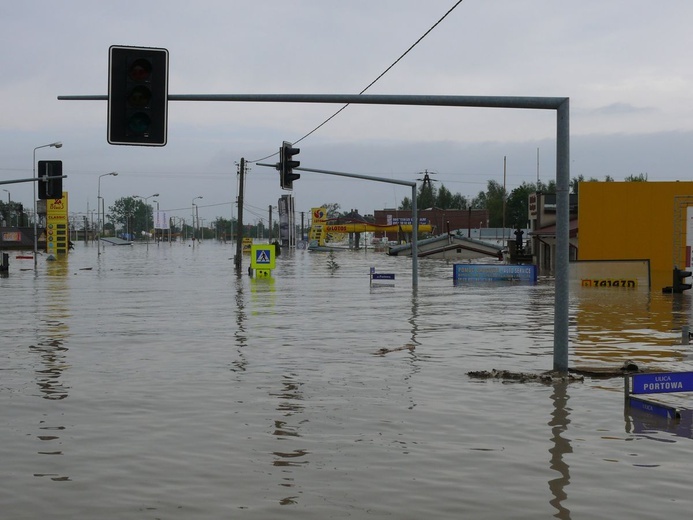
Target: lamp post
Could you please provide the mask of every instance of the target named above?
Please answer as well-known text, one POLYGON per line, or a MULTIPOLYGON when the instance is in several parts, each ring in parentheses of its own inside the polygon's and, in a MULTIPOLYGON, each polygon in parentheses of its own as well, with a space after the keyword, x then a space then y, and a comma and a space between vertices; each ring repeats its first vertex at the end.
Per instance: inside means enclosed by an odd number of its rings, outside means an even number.
POLYGON ((103 235, 105 215, 105 207, 103 199, 101 196, 100 187, 101 178, 107 176, 116 176, 118 175, 117 171, 104 174, 98 176, 98 188, 97 203, 99 207, 99 239, 97 244, 98 254, 99 256, 101 253, 101 236, 103 235))
POLYGON ((204 198, 201 196, 197 196, 192 199, 191 207, 192 213, 192 239, 193 249, 195 245, 195 224, 196 220, 195 213, 195 200, 204 198))
POLYGON ((38 180, 36 177, 36 150, 47 147, 62 148, 62 142, 55 142, 48 144, 39 146, 34 148, 33 153, 33 159, 32 168, 34 181, 33 184, 33 199, 34 221, 34 249, 33 253, 34 259, 34 269, 36 272, 37 266, 38 242, 38 223, 37 202, 36 187, 38 180))
POLYGON ((7 223, 8 227, 11 227, 11 215, 10 211, 11 197, 10 191, 6 189, 4 189, 2 190, 8 193, 8 205, 7 209, 8 221, 7 223))
MULTIPOLYGON (((157 220, 153 219, 152 226, 154 230, 154 238, 158 246, 158 242, 156 239, 156 229, 157 220)), ((157 200, 152 200, 152 203, 156 203, 156 210, 157 214, 156 215, 158 219, 159 207, 159 201, 157 200)))
POLYGON ((144 200, 145 204, 145 234, 147 237, 147 245, 148 243, 148 236, 146 228, 147 228, 149 224, 148 201, 151 198, 155 197, 159 197, 161 195, 158 193, 145 197, 134 195, 133 198, 139 198, 144 200))

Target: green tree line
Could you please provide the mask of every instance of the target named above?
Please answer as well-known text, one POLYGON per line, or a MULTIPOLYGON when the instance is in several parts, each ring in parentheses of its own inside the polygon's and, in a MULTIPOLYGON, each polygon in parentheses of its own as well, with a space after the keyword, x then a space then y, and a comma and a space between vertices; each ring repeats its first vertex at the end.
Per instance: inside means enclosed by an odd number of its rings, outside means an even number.
MULTIPOLYGON (((539 192, 551 194, 556 192, 556 185, 554 179, 545 184, 540 180, 536 183, 525 182, 508 193, 506 189, 498 182, 494 180, 489 180, 485 191, 481 191, 471 200, 459 193, 453 194, 442 184, 438 188, 431 182, 424 181, 417 191, 417 208, 421 210, 429 208, 448 209, 485 209, 489 211, 489 227, 502 227, 505 222, 505 227, 518 227, 523 228, 527 225, 529 197, 532 193, 539 192)), ((583 182, 600 182, 595 178, 586 179, 582 174, 571 179, 571 194, 578 194, 579 185, 583 182)), ((644 182, 648 181, 646 172, 635 175, 630 175, 623 179, 627 182, 644 182)), ((412 202, 409 197, 405 197, 398 208, 402 210, 411 210, 412 202)), ((614 182, 613 177, 607 175, 603 182, 614 182)))

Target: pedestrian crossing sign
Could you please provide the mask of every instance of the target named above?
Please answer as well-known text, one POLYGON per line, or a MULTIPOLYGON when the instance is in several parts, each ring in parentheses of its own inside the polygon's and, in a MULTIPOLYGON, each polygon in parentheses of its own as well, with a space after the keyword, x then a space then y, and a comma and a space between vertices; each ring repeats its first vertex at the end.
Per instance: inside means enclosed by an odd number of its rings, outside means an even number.
POLYGON ((274 245, 252 245, 251 252, 251 268, 255 269, 270 270, 275 268, 275 262, 276 254, 274 245))

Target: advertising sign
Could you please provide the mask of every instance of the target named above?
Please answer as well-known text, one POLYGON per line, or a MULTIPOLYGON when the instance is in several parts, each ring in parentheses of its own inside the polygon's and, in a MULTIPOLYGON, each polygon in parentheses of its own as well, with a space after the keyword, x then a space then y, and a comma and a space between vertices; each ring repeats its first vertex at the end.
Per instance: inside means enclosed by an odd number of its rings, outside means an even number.
POLYGON ((68 214, 68 196, 67 192, 62 192, 62 198, 56 199, 46 199, 46 252, 50 254, 63 254, 68 252, 69 239, 68 214))
POLYGON ((481 264, 454 264, 453 281, 473 281, 477 282, 494 281, 502 281, 523 282, 536 283, 537 279, 537 267, 534 265, 503 265, 481 264))

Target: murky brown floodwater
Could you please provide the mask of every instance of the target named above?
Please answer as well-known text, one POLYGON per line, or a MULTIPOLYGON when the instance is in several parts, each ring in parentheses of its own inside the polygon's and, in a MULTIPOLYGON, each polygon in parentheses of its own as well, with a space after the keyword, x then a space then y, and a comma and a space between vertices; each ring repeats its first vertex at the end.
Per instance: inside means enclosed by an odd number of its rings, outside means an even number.
MULTIPOLYGON (((622 379, 588 379, 581 383, 547 385, 471 379, 468 371, 498 369, 538 372, 552 368, 554 294, 552 280, 542 279, 536 286, 491 284, 453 286, 451 264, 421 260, 418 292, 411 292, 410 260, 369 252, 329 254, 301 252, 280 255, 273 279, 236 278, 233 268, 234 245, 206 242, 195 248, 179 244, 107 248, 99 257, 95 247, 79 244, 66 262, 40 262, 35 275, 32 261, 11 258, 10 277, 0 279, 2 306, 0 362, 0 517, 10 519, 73 519, 364 518, 431 519, 646 518, 690 516, 692 428, 624 414, 622 379), (394 287, 369 288, 369 267, 398 275, 394 287)), ((616 366, 629 359, 648 367, 689 369, 691 347, 680 346, 680 325, 690 323, 690 294, 675 298, 645 291, 576 288, 571 297, 571 366, 616 366)))

